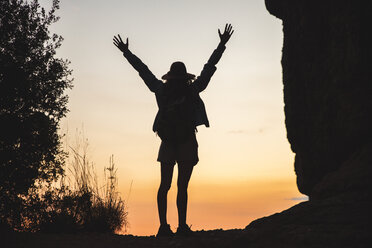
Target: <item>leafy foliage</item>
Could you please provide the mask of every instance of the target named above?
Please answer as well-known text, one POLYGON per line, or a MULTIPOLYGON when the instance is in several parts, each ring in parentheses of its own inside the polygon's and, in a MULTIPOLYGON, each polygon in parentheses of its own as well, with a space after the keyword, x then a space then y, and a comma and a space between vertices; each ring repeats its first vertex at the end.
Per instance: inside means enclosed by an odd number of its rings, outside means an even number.
POLYGON ((74 148, 70 147, 73 157, 71 178, 66 177, 65 166, 66 155, 61 146, 61 138, 58 134, 59 122, 66 114, 68 97, 64 92, 72 86, 71 72, 68 61, 56 57, 56 50, 60 47, 63 40, 61 36, 50 33, 49 26, 59 19, 54 13, 59 7, 59 0, 54 0, 51 9, 48 13, 40 6, 37 0, 30 1, 18 0, 1 0, 0 5, 0 171, 0 232, 12 230, 54 232, 78 232, 82 231, 115 232, 127 225, 127 214, 124 202, 116 192, 117 181, 113 158, 105 172, 109 171, 103 191, 99 189, 92 164, 88 163, 86 149, 80 150, 79 146, 74 148), (61 186, 55 186, 59 179, 61 186), (66 179, 72 179, 69 184, 66 179))
POLYGON ((66 115, 68 97, 64 94, 65 90, 72 87, 71 71, 68 67, 69 61, 56 58, 56 50, 61 46, 62 36, 50 33, 49 26, 59 19, 54 13, 59 7, 59 0, 54 0, 51 9, 48 13, 39 5, 37 0, 32 1, 14 0, 0 1, 0 124, 0 212, 1 222, 9 224, 14 227, 28 192, 38 183, 50 183, 58 179, 63 173, 64 154, 61 148, 60 137, 57 132, 60 119, 66 115))

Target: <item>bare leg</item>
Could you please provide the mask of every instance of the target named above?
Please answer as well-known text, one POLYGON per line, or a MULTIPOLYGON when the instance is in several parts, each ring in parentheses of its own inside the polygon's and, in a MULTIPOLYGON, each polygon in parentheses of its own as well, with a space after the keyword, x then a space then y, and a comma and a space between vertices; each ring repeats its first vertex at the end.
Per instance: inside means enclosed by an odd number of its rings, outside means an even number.
POLYGON ((186 225, 187 203, 188 197, 187 190, 189 182, 193 169, 193 163, 180 163, 182 164, 178 164, 178 179, 177 184, 178 188, 177 199, 178 217, 179 221, 179 226, 184 226, 186 225))
POLYGON ((161 181, 157 196, 158 211, 160 223, 162 225, 167 225, 167 220, 166 216, 167 210, 167 195, 171 185, 173 173, 174 164, 170 163, 161 163, 161 181))

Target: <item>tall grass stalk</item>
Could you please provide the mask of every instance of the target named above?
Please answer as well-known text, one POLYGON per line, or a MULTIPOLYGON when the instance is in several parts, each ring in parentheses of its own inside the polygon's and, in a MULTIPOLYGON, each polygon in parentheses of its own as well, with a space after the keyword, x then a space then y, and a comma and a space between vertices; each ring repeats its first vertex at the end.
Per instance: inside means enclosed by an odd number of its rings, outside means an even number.
POLYGON ((61 180, 59 187, 45 193, 43 202, 45 211, 39 225, 41 231, 58 232, 78 232, 82 231, 95 232, 108 232, 112 233, 122 231, 126 232, 128 224, 127 219, 128 214, 125 203, 117 191, 118 179, 113 155, 110 156, 108 167, 104 167, 104 176, 103 185, 99 184, 98 179, 94 165, 88 158, 88 151, 89 143, 82 132, 77 132, 74 146, 70 146, 66 141, 69 152, 69 159, 65 173, 61 180))
POLYGON ((114 156, 110 155, 108 167, 104 167, 104 178, 103 185, 99 186, 98 179, 94 165, 88 158, 88 141, 84 136, 80 137, 77 136, 75 147, 69 147, 71 152, 72 158, 69 170, 71 178, 69 187, 72 187, 73 192, 77 192, 82 196, 89 198, 89 202, 85 207, 85 213, 82 213, 82 218, 84 223, 85 229, 92 231, 107 232, 117 232, 123 229, 125 230, 128 224, 126 206, 124 200, 122 199, 117 191, 118 181, 117 174, 117 169, 114 162, 114 156))

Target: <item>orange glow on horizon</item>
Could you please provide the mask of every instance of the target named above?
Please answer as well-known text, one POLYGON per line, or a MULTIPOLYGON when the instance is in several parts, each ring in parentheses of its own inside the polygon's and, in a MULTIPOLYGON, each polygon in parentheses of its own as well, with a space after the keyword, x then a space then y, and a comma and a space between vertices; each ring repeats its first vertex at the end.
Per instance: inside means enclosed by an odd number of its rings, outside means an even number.
MULTIPOLYGON (((240 182, 232 182, 208 183, 190 182, 189 191, 188 223, 192 225, 193 230, 231 229, 238 228, 243 228, 255 219, 276 213, 284 210, 298 203, 297 197, 303 196, 296 189, 294 178, 286 179, 262 180, 255 180, 240 182)), ((159 225, 157 212, 156 197, 157 189, 158 185, 143 185, 137 188, 134 186, 128 208, 130 225, 128 229, 128 234, 139 235, 155 235, 159 225)), ((174 231, 178 224, 177 219, 176 196, 176 184, 174 181, 168 196, 168 221, 174 231)))

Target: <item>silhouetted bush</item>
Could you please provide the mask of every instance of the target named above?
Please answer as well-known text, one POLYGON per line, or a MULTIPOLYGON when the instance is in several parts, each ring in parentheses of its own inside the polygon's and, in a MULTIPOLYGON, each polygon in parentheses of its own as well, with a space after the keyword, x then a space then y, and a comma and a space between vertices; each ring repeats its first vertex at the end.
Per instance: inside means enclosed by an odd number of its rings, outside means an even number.
POLYGON ((119 231, 123 226, 125 230, 127 226, 127 213, 126 208, 123 201, 120 197, 116 191, 117 182, 116 171, 113 159, 113 155, 110 158, 110 164, 108 168, 105 168, 105 172, 108 171, 108 175, 105 174, 106 182, 105 189, 102 193, 96 192, 93 203, 90 222, 87 226, 88 229, 92 231, 103 232, 112 232, 119 231))
POLYGON ((97 178, 93 164, 90 163, 87 157, 87 141, 80 137, 75 148, 70 147, 71 152, 73 159, 69 164, 68 175, 61 180, 62 187, 50 189, 42 194, 38 199, 33 199, 33 204, 39 205, 41 211, 34 211, 39 214, 31 218, 34 225, 30 230, 39 230, 43 232, 108 232, 113 233, 127 227, 127 212, 124 202, 116 191, 117 183, 116 170, 112 155, 110 159, 109 167, 104 169, 105 180, 103 186, 99 187, 97 178))
POLYGON ((29 193, 22 203, 23 208, 20 212, 18 230, 35 232, 38 231, 52 233, 101 232, 108 232, 113 233, 127 227, 127 212, 124 202, 116 191, 117 180, 116 173, 112 156, 110 159, 110 166, 104 169, 109 172, 106 178, 105 183, 100 191, 95 180, 91 180, 94 173, 94 167, 89 165, 87 160, 83 163, 74 164, 71 166, 86 166, 75 170, 81 174, 76 174, 70 175, 75 181, 68 183, 71 185, 65 185, 67 180, 63 179, 61 187, 49 187, 46 191, 35 190, 29 193), (82 185, 80 180, 76 181, 76 178, 84 178, 85 182, 82 185), (80 184, 80 188, 75 186, 80 184))
POLYGON ((28 193, 37 185, 50 183, 58 179, 63 173, 64 154, 61 148, 60 137, 57 133, 60 119, 66 115, 68 97, 64 94, 65 90, 72 87, 70 76, 71 72, 68 68, 68 61, 56 58, 56 49, 61 46, 62 36, 49 33, 49 26, 59 19, 54 13, 58 8, 59 1, 54 0, 50 11, 46 13, 44 9, 39 6, 38 1, 8 0, 1 0, 0 5, 0 152, 0 222, 12 229, 23 229, 23 210, 28 207, 28 193))

